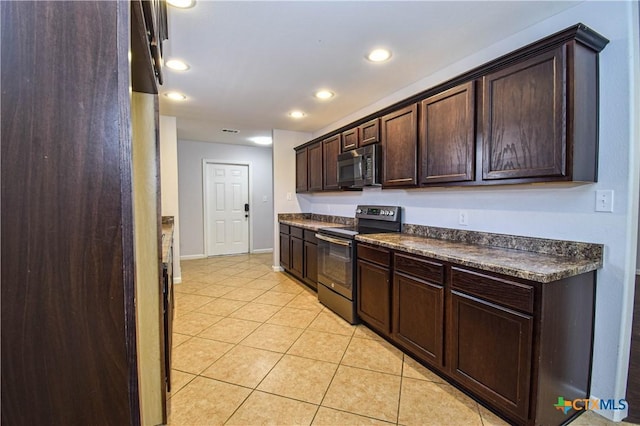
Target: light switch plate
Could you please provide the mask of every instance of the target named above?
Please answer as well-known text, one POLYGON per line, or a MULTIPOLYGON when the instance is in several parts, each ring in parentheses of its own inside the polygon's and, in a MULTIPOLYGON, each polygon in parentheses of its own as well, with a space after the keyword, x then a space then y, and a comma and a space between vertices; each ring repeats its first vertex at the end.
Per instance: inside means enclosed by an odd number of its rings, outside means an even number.
POLYGON ((468 212, 465 210, 461 210, 459 213, 459 224, 464 226, 468 226, 468 212))
POLYGON ((596 198, 595 211, 600 212, 613 212, 614 190, 596 190, 596 198))

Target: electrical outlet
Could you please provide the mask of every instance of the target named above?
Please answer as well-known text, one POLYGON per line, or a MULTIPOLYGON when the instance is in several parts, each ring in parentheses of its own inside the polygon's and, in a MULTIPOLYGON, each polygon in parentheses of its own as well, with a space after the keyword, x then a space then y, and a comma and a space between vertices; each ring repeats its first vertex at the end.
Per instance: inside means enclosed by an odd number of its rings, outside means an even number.
POLYGON ((286 199, 287 201, 291 201, 292 199, 292 193, 288 192, 286 194, 286 199))
POLYGON ((464 226, 468 226, 468 212, 465 210, 461 210, 459 213, 459 224, 464 226))
POLYGON ((269 200, 268 199, 267 195, 264 195, 262 198, 262 202, 265 203, 269 200))
POLYGON ((596 198, 595 211, 600 212, 613 212, 614 190, 596 190, 596 198))

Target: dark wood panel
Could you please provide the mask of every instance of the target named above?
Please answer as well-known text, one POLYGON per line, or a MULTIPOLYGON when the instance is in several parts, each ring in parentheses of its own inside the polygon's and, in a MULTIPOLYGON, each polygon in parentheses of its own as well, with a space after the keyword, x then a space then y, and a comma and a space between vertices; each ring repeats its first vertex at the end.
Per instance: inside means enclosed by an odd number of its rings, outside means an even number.
POLYGON ((291 226, 290 229, 290 235, 293 237, 300 238, 298 239, 303 239, 304 235, 304 229, 299 227, 293 226, 291 226))
POLYGON ((341 137, 340 135, 336 135, 323 141, 322 145, 323 153, 323 164, 322 175, 323 179, 322 190, 337 190, 339 189, 337 173, 337 161, 340 151, 341 137))
POLYGON ((304 269, 304 247, 302 239, 291 236, 290 240, 291 260, 291 265, 290 272, 300 279, 303 279, 304 269))
POLYGON ((289 225, 283 224, 279 224, 279 231, 281 234, 285 234, 289 235, 290 233, 290 229, 289 225))
POLYGON ((444 301, 444 290, 443 286, 436 285, 395 272, 394 276, 393 289, 393 339, 401 345, 417 355, 424 361, 439 368, 443 365, 444 301))
POLYGON ((316 235, 316 231, 309 230, 305 229, 304 232, 304 240, 310 242, 314 244, 317 244, 318 241, 316 235))
POLYGON ((438 284, 444 283, 444 265, 438 262, 430 261, 425 259, 398 253, 394 253, 394 270, 398 272, 402 272, 409 275, 438 284))
POLYGON ((354 149, 358 147, 359 137, 359 129, 360 128, 357 127, 341 132, 342 140, 341 147, 341 151, 344 152, 354 149))
POLYGON ((299 193, 303 192, 307 192, 309 188, 308 177, 308 167, 307 148, 306 148, 296 150, 296 192, 299 193))
POLYGON ((303 241, 304 249, 304 273, 303 280, 313 288, 317 290, 318 272, 317 245, 308 241, 303 241))
POLYGON ((135 330, 130 164, 128 52, 129 26, 129 4, 125 2, 1 2, 1 23, 2 207, 2 339, 2 424, 139 424, 135 330))
POLYGON ((521 423, 525 423, 528 416, 531 374, 533 318, 456 292, 451 293, 452 320, 450 336, 451 340, 451 357, 449 366, 452 377, 482 397, 490 401, 496 406, 517 417, 521 423))
POLYGON ((380 141, 380 119, 377 118, 362 124, 358 127, 359 131, 359 141, 358 146, 365 146, 371 144, 376 143, 380 141))
POLYGON ((420 180, 421 184, 467 181, 474 179, 475 116, 475 97, 474 82, 472 81, 426 99, 421 104, 420 157, 420 180))
POLYGON ((307 165, 308 175, 308 191, 321 191, 323 188, 323 147, 322 143, 317 143, 307 148, 308 154, 308 161, 307 165))
POLYGON ((383 266, 389 266, 391 259, 391 253, 388 249, 361 244, 357 244, 357 257, 383 266))
POLYGON ((483 90, 484 103, 483 108, 483 179, 529 178, 551 176, 562 177, 566 175, 565 93, 563 88, 566 73, 565 48, 563 46, 484 77, 483 90))
POLYGON ((532 286, 481 273, 471 271, 455 267, 452 267, 452 288, 460 290, 478 297, 529 313, 533 313, 534 301, 534 289, 532 286))
POLYGON ((286 270, 291 270, 291 262, 290 237, 288 234, 280 233, 279 239, 280 255, 280 266, 286 270))
POLYGON ((417 185, 417 161, 418 141, 417 137, 418 127, 418 104, 414 104, 400 110, 384 116, 381 120, 382 172, 382 183, 383 187, 413 186, 417 185))
POLYGON ((389 269, 372 264, 358 259, 357 264, 357 312, 359 317, 368 324, 382 333, 386 336, 390 335, 391 331, 391 296, 390 273, 389 269))
POLYGON ((628 416, 625 421, 636 423, 640 423, 640 276, 636 275, 635 284, 634 311, 633 309, 632 332, 631 345, 626 398, 629 405, 628 416))

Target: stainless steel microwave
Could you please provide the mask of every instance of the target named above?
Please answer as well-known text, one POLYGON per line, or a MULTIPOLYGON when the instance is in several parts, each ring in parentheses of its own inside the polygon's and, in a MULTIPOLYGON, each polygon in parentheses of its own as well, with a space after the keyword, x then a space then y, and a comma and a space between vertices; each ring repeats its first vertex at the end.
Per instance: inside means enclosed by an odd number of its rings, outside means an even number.
POLYGON ((346 152, 339 155, 337 164, 338 180, 338 186, 348 188, 361 188, 367 186, 380 186, 380 148, 379 144, 373 144, 346 152))

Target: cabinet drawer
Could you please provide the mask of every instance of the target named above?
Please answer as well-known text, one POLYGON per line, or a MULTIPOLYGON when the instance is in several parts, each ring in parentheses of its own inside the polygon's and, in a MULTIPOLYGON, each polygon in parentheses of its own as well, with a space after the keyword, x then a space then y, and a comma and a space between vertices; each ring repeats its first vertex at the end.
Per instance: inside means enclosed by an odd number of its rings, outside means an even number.
POLYGON ((452 288, 498 304, 516 309, 528 313, 533 313, 534 301, 534 287, 528 285, 478 273, 454 267, 452 269, 452 288))
POLYGON ((290 227, 289 225, 281 224, 279 226, 279 232, 283 234, 287 234, 287 236, 290 232, 290 227))
POLYGON ((395 271, 403 273, 425 280, 440 284, 444 283, 444 268, 442 264, 424 259, 419 258, 396 253, 394 256, 394 261, 395 271))
POLYGON ((304 230, 301 228, 291 226, 290 229, 290 235, 294 237, 296 237, 302 239, 304 234, 304 230))
POLYGON ((357 249, 357 258, 365 260, 384 266, 390 266, 390 251, 386 249, 382 248, 375 247, 367 245, 358 244, 357 249))
POLYGON ((316 235, 315 237, 316 232, 311 230, 304 230, 304 240, 307 242, 314 243, 312 244, 317 244, 317 240, 316 235))

